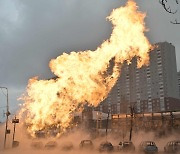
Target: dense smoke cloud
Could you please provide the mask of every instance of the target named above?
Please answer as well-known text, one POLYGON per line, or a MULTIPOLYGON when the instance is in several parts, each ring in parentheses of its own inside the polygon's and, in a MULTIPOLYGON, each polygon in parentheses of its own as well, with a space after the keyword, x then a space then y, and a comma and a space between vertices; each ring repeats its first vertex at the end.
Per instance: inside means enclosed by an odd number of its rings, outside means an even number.
MULTIPOLYGON (((33 142, 42 142, 43 146, 50 141, 54 141, 54 139, 50 138, 51 139, 42 139, 44 138, 34 140, 29 137, 24 130, 24 128, 20 126, 17 126, 17 130, 15 139, 20 142, 20 143, 19 147, 12 149, 10 148, 11 147, 12 139, 12 135, 8 135, 7 146, 8 144, 9 148, 3 151, 3 144, 4 129, 2 129, 6 126, 2 125, 0 127, 0 137, 1 135, 0 142, 0 153, 3 154, 16 154, 14 153, 22 154, 26 153, 27 154, 32 154, 30 153, 39 154, 47 154, 52 153, 57 154, 61 153, 62 154, 72 154, 70 153, 77 154, 91 154, 92 152, 95 154, 100 154, 98 151, 99 146, 102 142, 106 141, 106 137, 99 137, 95 139, 92 139, 90 134, 84 129, 79 129, 72 130, 72 132, 65 135, 58 139, 56 139, 57 147, 54 149, 50 150, 46 150, 43 148, 39 150, 35 149, 31 146, 33 142), (82 140, 86 140, 90 138, 93 142, 94 146, 94 150, 81 150, 79 149, 79 145, 82 140), (69 143, 73 144, 73 150, 67 151, 63 151, 61 147, 65 144, 71 144, 69 143)), ((169 141, 178 140, 180 136, 179 134, 172 132, 161 138, 157 138, 155 134, 158 132, 146 132, 140 131, 138 132, 133 132, 132 141, 134 144, 136 148, 135 154, 138 154, 138 147, 142 140, 143 141, 155 141, 156 145, 157 145, 160 152, 162 153, 164 149, 163 149, 167 142, 169 141)), ((113 144, 114 146, 118 146, 119 142, 124 140, 125 141, 129 140, 128 131, 127 134, 124 139, 122 136, 115 134, 108 134, 107 140, 113 144)), ((10 125, 11 127, 11 131, 12 129, 12 125, 10 125)), ((124 152, 120 152, 118 153, 122 153, 124 152)))

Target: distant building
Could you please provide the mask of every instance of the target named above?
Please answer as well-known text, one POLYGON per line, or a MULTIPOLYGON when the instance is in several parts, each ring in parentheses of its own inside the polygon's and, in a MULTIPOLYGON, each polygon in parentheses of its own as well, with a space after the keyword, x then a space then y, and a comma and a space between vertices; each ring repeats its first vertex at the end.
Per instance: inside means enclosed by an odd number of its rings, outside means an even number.
POLYGON ((178 81, 179 93, 179 99, 180 97, 180 70, 178 73, 178 81))
POLYGON ((105 101, 100 105, 99 110, 103 112, 110 110, 112 114, 119 113, 129 113, 129 106, 132 105, 134 106, 137 113, 146 112, 155 112, 176 110, 180 110, 179 90, 178 87, 177 72, 175 48, 171 43, 165 42, 161 43, 157 43, 157 48, 150 52, 150 64, 139 69, 137 67, 137 62, 136 58, 133 59, 130 65, 124 64, 122 68, 120 77, 105 101))

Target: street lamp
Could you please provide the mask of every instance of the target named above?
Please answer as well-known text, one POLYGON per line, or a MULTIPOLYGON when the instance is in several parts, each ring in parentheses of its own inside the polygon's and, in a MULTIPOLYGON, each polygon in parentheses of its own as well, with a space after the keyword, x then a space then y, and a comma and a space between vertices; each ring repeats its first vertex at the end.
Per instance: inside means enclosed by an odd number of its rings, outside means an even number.
POLYGON ((14 128, 13 135, 12 146, 13 148, 19 146, 19 142, 14 140, 15 139, 16 125, 17 124, 19 123, 19 119, 16 118, 16 114, 14 119, 12 119, 12 123, 14 124, 14 128))
POLYGON ((131 141, 132 137, 133 121, 134 111, 134 106, 130 106, 131 119, 130 128, 130 132, 129 141, 131 141))
POLYGON ((5 131, 4 144, 4 148, 6 148, 6 135, 9 134, 10 134, 10 130, 8 128, 8 118, 10 114, 9 110, 8 97, 8 88, 6 87, 0 87, 2 89, 6 89, 7 93, 6 97, 7 99, 7 110, 5 114, 6 114, 6 120, 5 131))
POLYGON ((133 123, 133 119, 135 116, 135 107, 136 103, 132 104, 134 105, 130 105, 129 109, 130 108, 131 119, 130 126, 130 130, 129 141, 133 140, 132 139, 133 123))
POLYGON ((101 126, 102 114, 101 112, 97 111, 97 116, 96 127, 97 135, 99 135, 99 129, 101 129, 101 126))
POLYGON ((108 127, 109 118, 110 110, 108 110, 108 113, 106 126, 106 142, 107 140, 108 127))

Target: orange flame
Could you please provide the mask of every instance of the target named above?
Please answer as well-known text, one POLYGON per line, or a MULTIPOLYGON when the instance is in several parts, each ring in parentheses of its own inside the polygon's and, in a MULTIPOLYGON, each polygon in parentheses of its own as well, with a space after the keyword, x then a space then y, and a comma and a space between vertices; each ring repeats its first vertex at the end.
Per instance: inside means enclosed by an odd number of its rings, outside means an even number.
POLYGON ((36 78, 30 79, 27 88, 27 95, 22 98, 25 102, 20 112, 25 114, 25 122, 28 126, 28 132, 33 136, 36 131, 45 129, 48 127, 55 127, 60 129, 59 133, 63 132, 70 124, 72 115, 75 110, 80 108, 85 104, 96 106, 107 97, 108 94, 116 82, 120 74, 121 64, 125 61, 130 62, 132 58, 136 56, 138 59, 138 67, 148 63, 149 59, 148 53, 150 50, 151 46, 144 34, 145 30, 144 21, 145 15, 137 10, 137 5, 133 0, 129 0, 125 7, 121 7, 114 10, 108 18, 113 23, 113 30, 110 38, 104 42, 94 51, 86 50, 88 51, 72 52, 70 54, 64 53, 55 59, 52 59, 49 64, 51 70, 57 77, 57 79, 45 80, 39 80, 36 78), (112 73, 108 73, 108 69, 110 66, 110 61, 114 62, 112 73))

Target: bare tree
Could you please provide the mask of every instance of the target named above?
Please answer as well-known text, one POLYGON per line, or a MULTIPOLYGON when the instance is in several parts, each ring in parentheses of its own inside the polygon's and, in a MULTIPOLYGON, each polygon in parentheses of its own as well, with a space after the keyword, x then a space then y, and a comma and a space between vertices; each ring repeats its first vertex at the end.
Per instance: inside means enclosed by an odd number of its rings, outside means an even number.
POLYGON ((169 21, 173 24, 180 24, 180 22, 176 21, 178 20, 176 19, 173 21, 169 21))
MULTIPOLYGON (((179 11, 177 9, 173 10, 172 10, 170 5, 168 4, 168 0, 164 0, 159 0, 160 3, 163 7, 165 11, 171 14, 175 14, 179 11)), ((174 21, 169 21, 173 24, 180 24, 180 20, 179 22, 176 18, 174 21)), ((178 5, 179 5, 179 0, 174 0, 175 4, 178 5)), ((171 0, 169 0, 169 1, 173 1, 171 0)))

